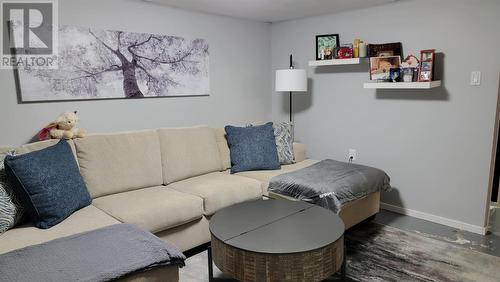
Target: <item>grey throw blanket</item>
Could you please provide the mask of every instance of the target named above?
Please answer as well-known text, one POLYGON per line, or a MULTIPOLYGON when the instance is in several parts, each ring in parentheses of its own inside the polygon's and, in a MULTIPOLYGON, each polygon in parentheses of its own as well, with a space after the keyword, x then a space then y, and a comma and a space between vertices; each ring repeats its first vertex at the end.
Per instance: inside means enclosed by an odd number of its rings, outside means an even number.
POLYGON ((308 167, 273 177, 270 182, 269 187, 270 191, 313 203, 332 210, 337 214, 345 203, 362 198, 373 192, 384 190, 390 190, 390 180, 386 173, 382 170, 366 166, 327 159, 319 162, 308 167))
POLYGON ((147 270, 156 266, 171 265, 183 266, 185 257, 177 248, 149 233, 129 224, 117 224, 96 230, 57 239, 38 245, 31 246, 0 255, 0 280, 5 281, 105 281, 117 279, 131 273, 147 270))

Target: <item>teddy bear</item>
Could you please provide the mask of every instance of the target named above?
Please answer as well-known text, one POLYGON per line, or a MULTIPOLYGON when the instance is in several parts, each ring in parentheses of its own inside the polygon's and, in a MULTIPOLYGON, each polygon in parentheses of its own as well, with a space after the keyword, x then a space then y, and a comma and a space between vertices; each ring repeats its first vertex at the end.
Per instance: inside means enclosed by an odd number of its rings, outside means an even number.
POLYGON ((38 134, 38 140, 57 139, 66 139, 81 138, 85 136, 86 132, 84 129, 78 128, 74 128, 79 121, 79 117, 77 115, 77 111, 72 112, 65 112, 58 116, 54 122, 52 122, 43 128, 38 134))

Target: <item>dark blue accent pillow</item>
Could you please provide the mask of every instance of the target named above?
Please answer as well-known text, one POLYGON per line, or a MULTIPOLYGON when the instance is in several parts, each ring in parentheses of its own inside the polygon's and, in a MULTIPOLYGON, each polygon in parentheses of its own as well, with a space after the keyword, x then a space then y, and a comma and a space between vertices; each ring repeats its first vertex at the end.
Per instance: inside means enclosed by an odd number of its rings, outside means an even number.
POLYGON ((75 211, 91 204, 91 199, 89 193, 81 175, 70 145, 64 140, 62 140, 54 145, 44 149, 17 156, 7 156, 4 161, 6 171, 8 180, 12 186, 14 192, 25 208, 27 213, 36 227, 46 229, 51 227, 61 222, 75 211))
POLYGON ((279 169, 280 166, 274 134, 273 123, 269 122, 264 125, 258 126, 242 127, 226 126, 225 129, 230 150, 231 168, 231 173, 254 170, 268 170, 279 169))

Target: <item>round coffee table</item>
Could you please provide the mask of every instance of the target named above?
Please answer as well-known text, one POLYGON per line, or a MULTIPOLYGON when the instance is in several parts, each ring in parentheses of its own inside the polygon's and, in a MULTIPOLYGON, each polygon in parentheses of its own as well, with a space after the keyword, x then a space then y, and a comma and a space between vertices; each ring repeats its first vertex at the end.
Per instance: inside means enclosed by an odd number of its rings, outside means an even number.
POLYGON ((212 260, 221 271, 235 279, 242 281, 322 281, 340 270, 345 277, 344 249, 344 225, 339 216, 329 210, 300 201, 274 200, 270 199, 241 203, 218 211, 210 220, 211 244, 209 248, 209 277, 211 281, 213 277, 212 260))

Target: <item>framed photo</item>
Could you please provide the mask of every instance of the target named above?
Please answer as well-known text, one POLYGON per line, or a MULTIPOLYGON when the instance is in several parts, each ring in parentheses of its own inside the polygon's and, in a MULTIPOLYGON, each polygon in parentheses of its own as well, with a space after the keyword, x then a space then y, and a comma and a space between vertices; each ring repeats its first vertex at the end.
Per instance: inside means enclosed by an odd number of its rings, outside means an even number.
POLYGON ((399 68, 391 68, 390 71, 390 81, 395 82, 400 82, 401 80, 401 69, 399 68))
POLYGON ((415 74, 418 74, 418 69, 413 67, 405 67, 401 69, 402 71, 402 80, 405 82, 415 82, 418 80, 418 76, 415 74))
POLYGON ((432 79, 432 75, 431 71, 420 71, 419 77, 419 81, 422 82, 431 81, 432 79))
POLYGON ((328 34, 326 35, 316 35, 316 60, 327 60, 334 59, 336 50, 339 46, 339 35, 337 34, 328 34))
POLYGON ((412 55, 408 55, 404 60, 402 63, 402 67, 405 68, 418 68, 420 62, 416 56, 412 55))
POLYGON ((422 63, 421 70, 424 71, 431 71, 432 69, 432 62, 425 61, 423 62, 422 63))
POLYGON ((430 49, 426 50, 422 50, 420 53, 420 62, 418 80, 419 81, 423 82, 432 81, 434 77, 434 73, 435 53, 435 49, 430 49))
POLYGON ((422 56, 421 61, 433 61, 434 59, 434 50, 429 50, 425 52, 422 52, 421 54, 422 56))
MULTIPOLYGON (((370 57, 370 80, 374 80, 387 81, 391 80, 391 69, 400 69, 401 61, 401 56, 382 56, 380 57, 370 57)), ((398 72, 398 78, 400 75, 398 72)), ((394 70, 393 71, 394 76, 394 70)))
POLYGON ((369 44, 368 47, 368 56, 371 57, 377 57, 398 56, 402 57, 402 43, 400 42, 395 42, 397 43, 376 44, 369 44))

